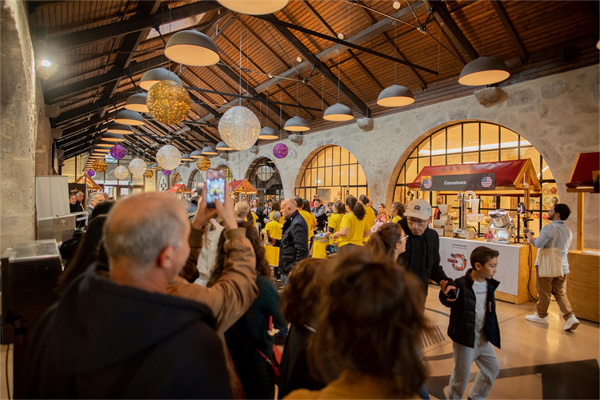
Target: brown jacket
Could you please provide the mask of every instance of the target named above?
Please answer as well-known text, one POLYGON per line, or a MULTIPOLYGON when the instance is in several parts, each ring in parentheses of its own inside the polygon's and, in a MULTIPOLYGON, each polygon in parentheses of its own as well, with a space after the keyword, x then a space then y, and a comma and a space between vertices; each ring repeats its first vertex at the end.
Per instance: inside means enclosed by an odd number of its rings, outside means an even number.
POLYGON ((192 229, 189 238, 190 254, 180 276, 175 277, 166 290, 168 294, 193 300, 203 303, 211 309, 215 317, 217 333, 222 337, 224 332, 228 329, 243 315, 258 296, 258 289, 256 285, 256 258, 251 242, 245 237, 245 229, 241 228, 225 231, 226 242, 224 247, 226 254, 224 272, 217 282, 210 288, 198 284, 190 283, 184 278, 191 277, 196 267, 198 258, 202 245, 202 239, 205 229, 200 230, 192 229))

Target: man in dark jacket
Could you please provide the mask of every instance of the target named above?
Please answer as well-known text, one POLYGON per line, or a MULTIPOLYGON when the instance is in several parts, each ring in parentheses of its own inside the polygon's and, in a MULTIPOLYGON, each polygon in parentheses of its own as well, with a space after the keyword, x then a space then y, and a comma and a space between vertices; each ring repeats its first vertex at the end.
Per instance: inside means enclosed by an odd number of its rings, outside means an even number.
POLYGON ((287 199, 282 202, 281 206, 285 221, 282 230, 283 230, 282 239, 272 239, 271 244, 280 247, 279 272, 281 273, 283 285, 287 284, 289 274, 295 264, 301 260, 308 257, 308 227, 305 220, 298 211, 296 203, 294 199, 287 199))
POLYGON ((400 255, 402 260, 409 270, 415 274, 422 281, 425 294, 427 294, 428 286, 428 280, 430 279, 438 283, 443 280, 450 282, 450 288, 453 284, 453 281, 447 277, 440 263, 439 249, 440 245, 438 233, 428 227, 431 221, 432 211, 430 204, 426 201, 422 199, 410 201, 404 214, 404 218, 398 222, 408 236, 406 243, 406 251, 400 255))
POLYGON ((128 197, 115 204, 106 221, 103 239, 109 259, 109 277, 100 276, 91 269, 72 284, 59 302, 48 311, 39 323, 33 338, 27 363, 27 398, 231 398, 231 390, 222 345, 214 329, 214 318, 208 307, 201 303, 166 295, 167 284, 181 271, 190 251, 188 240, 190 226, 182 203, 165 193, 145 193, 128 197))

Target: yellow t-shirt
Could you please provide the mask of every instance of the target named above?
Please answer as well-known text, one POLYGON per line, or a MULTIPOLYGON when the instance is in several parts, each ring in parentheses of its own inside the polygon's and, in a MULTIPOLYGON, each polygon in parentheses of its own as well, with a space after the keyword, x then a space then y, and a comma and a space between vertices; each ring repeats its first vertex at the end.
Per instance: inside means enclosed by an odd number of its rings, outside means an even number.
MULTIPOLYGON (((279 220, 279 221, 282 225, 285 221, 285 219, 283 215, 280 210, 280 212, 281 216, 279 220)), ((271 211, 270 215, 269 213, 269 220, 273 221, 273 215, 274 211, 271 211)))
MULTIPOLYGON (((374 226, 376 218, 374 210, 370 207, 368 206, 364 206, 366 213, 364 219, 366 222, 366 226, 370 228, 374 226)), ((369 239, 369 237, 365 237, 367 238, 363 238, 363 242, 367 242, 369 239)))
POLYGON ((313 226, 316 225, 316 219, 313 214, 303 210, 298 209, 300 210, 298 210, 300 214, 305 220, 307 224, 308 228, 308 237, 309 243, 312 236, 314 236, 313 226))
POLYGON ((396 216, 392 218, 392 222, 395 223, 399 222, 402 218, 401 216, 396 216))
POLYGON ((258 217, 255 213, 251 211, 249 215, 247 216, 246 221, 251 222, 253 227, 256 227, 256 221, 258 218, 258 217))
POLYGON ((338 244, 340 247, 348 244, 363 245, 363 236, 365 231, 371 227, 367 228, 366 221, 366 217, 360 222, 353 212, 349 212, 343 216, 341 223, 341 228, 349 227, 349 232, 345 237, 341 237, 338 244))
MULTIPOLYGON (((279 263, 280 248, 269 244, 265 244, 265 257, 270 265, 277 266, 279 263)), ((265 226, 264 230, 271 238, 280 239, 282 238, 282 229, 283 225, 277 221, 269 221, 265 226)))
MULTIPOLYGON (((340 230, 341 226, 341 222, 344 215, 345 214, 334 213, 329 216, 328 221, 328 227, 333 229, 332 235, 340 230)), ((339 241, 340 239, 339 238, 335 241, 339 241)))

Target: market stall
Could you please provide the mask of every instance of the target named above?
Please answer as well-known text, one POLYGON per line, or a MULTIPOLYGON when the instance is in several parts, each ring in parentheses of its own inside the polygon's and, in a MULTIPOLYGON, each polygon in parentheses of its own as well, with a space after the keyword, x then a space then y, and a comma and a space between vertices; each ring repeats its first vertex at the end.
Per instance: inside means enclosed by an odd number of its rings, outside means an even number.
POLYGON ((186 194, 191 192, 191 190, 184 184, 175 184, 177 185, 173 185, 170 189, 166 190, 166 192, 171 193, 177 193, 186 194))
MULTIPOLYGON (((246 179, 240 180, 233 181, 229 183, 230 193, 236 196, 239 196, 239 194, 244 194, 245 200, 248 201, 247 196, 249 194, 258 194, 258 192, 254 186, 246 179)), ((239 199, 236 197, 236 201, 239 199)))
POLYGON ((578 317, 600 323, 600 312, 599 308, 600 300, 598 283, 600 276, 599 272, 600 264, 600 251, 596 249, 584 249, 584 199, 585 193, 598 193, 598 177, 600 161, 600 152, 593 153, 580 153, 578 157, 572 172, 570 182, 566 184, 568 192, 577 192, 577 219, 576 250, 570 251, 568 255, 570 270, 567 281, 567 292, 574 312, 578 317))
POLYGON ((441 264, 449 277, 457 278, 463 275, 469 267, 469 255, 476 246, 485 245, 500 251, 499 264, 496 276, 501 283, 496 293, 498 299, 518 304, 533 300, 537 295, 535 288, 535 274, 532 269, 537 250, 531 245, 518 243, 519 235, 520 217, 531 217, 523 205, 522 213, 493 210, 488 207, 480 208, 480 198, 484 196, 496 199, 494 204, 501 204, 501 198, 510 197, 517 208, 515 198, 524 197, 524 204, 529 204, 530 196, 540 196, 542 188, 530 159, 483 163, 424 167, 409 187, 423 191, 435 191, 437 195, 456 196, 453 202, 454 208, 439 203, 440 214, 436 215, 433 226, 440 236, 440 250, 441 264))

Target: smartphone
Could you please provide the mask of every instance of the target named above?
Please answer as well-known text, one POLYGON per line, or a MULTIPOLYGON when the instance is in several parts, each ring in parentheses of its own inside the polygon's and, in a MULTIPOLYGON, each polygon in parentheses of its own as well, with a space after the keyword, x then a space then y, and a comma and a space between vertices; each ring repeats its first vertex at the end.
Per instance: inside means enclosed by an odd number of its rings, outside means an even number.
POLYGON ((206 200, 208 208, 215 208, 215 200, 217 199, 223 204, 225 200, 225 184, 226 186, 225 169, 210 169, 207 171, 206 190, 206 200))
POLYGON ((447 295, 448 298, 451 299, 457 299, 461 289, 457 288, 456 289, 450 290, 447 295))

